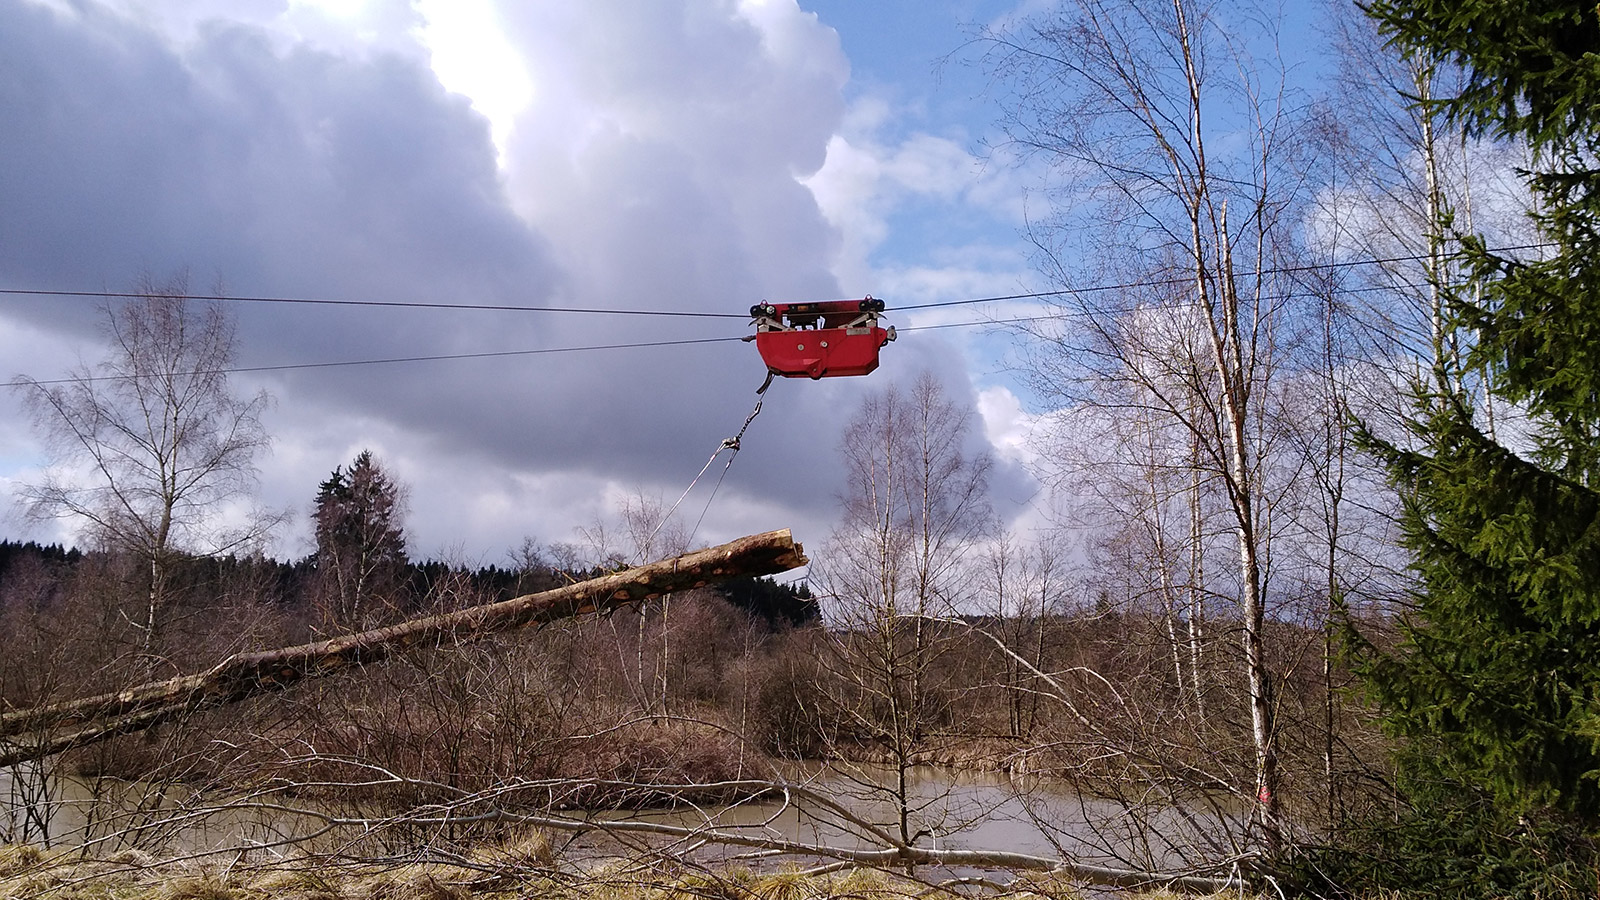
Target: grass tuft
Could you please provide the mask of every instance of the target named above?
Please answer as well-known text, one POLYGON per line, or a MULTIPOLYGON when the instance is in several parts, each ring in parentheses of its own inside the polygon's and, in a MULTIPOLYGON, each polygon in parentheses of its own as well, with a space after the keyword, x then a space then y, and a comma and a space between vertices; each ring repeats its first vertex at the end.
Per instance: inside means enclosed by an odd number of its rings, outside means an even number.
POLYGON ((434 873, 423 871, 406 873, 382 874, 365 883, 364 900, 468 900, 470 894, 466 889, 450 884, 434 873))
POLYGON ((339 900, 341 894, 331 881, 321 873, 306 869, 267 872, 252 886, 255 890, 275 900, 339 900))
POLYGON ((753 894, 761 900, 818 900, 823 896, 822 889, 815 878, 806 875, 797 868, 789 867, 778 872, 757 878, 752 889, 753 894))
POLYGON ((240 894, 225 882, 213 876, 202 876, 181 878, 168 881, 152 894, 154 900, 241 900, 240 894))
POLYGON ((542 829, 533 829, 517 835, 480 854, 485 862, 518 872, 548 871, 555 868, 558 860, 555 845, 548 832, 542 829))
POLYGON ((40 866, 47 859, 44 851, 32 844, 0 844, 0 878, 7 878, 22 874, 40 866))

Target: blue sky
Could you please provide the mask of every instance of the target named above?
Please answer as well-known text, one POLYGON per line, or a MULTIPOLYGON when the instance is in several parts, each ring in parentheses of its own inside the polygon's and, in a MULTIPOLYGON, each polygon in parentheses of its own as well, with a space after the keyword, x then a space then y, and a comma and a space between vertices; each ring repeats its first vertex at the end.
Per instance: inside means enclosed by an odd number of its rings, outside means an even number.
POLYGON ((816 13, 821 21, 836 30, 851 67, 851 80, 846 92, 853 96, 882 96, 895 103, 900 113, 894 124, 900 136, 922 130, 965 141, 976 141, 991 128, 994 109, 984 94, 988 78, 970 63, 970 55, 961 51, 975 29, 1013 13, 1017 3, 973 0, 883 0, 879 2, 851 2, 847 0, 802 0, 802 7, 816 13))

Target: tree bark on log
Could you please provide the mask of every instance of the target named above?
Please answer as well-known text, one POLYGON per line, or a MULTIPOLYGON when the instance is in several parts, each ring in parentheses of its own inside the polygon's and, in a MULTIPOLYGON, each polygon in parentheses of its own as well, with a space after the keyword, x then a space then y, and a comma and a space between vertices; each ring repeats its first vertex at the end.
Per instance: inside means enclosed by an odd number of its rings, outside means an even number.
POLYGON ((787 529, 759 534, 561 588, 302 645, 233 655, 205 672, 135 686, 127 690, 0 714, 0 768, 123 734, 137 732, 196 709, 237 702, 261 694, 281 690, 301 680, 324 677, 381 660, 402 649, 427 644, 443 646, 532 625, 541 624, 744 576, 771 575, 807 564, 802 548, 787 529))

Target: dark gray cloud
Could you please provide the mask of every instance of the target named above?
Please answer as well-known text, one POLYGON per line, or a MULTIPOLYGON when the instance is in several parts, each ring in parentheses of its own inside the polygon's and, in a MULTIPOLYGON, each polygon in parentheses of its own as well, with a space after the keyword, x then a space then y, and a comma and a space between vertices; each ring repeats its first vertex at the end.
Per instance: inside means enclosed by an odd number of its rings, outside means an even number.
POLYGON ((353 61, 302 47, 280 52, 260 29, 246 25, 211 23, 181 56, 162 36, 133 21, 87 3, 73 18, 22 0, 3 0, 0 11, 0 113, 10 125, 0 135, 0 194, 7 201, 0 222, 0 270, 8 282, 77 287, 121 286, 137 271, 192 267, 198 276, 218 276, 235 292, 393 299, 430 298, 446 286, 479 296, 538 300, 555 276, 535 235, 505 205, 486 122, 414 61, 389 54, 353 61))
MULTIPOLYGON (((720 2, 505 4, 506 35, 527 61, 535 92, 498 161, 488 121, 436 79, 420 46, 405 44, 407 5, 387 9, 388 43, 345 51, 273 29, 270 9, 233 20, 189 9, 181 32, 84 1, 67 13, 26 0, 0 0, 0 287, 122 289, 140 273, 190 272, 192 288, 233 294, 368 300, 742 312, 761 299, 815 299, 864 294, 871 286, 839 286, 830 267, 840 240, 799 178, 817 170, 841 118, 847 66, 832 32, 798 10, 751 13, 720 2)), ((305 505, 320 478, 363 446, 374 446, 413 486, 413 531, 425 552, 458 543, 491 555, 523 533, 560 541, 603 509, 607 492, 640 489, 671 500, 748 413, 764 371, 751 345, 736 343, 284 371, 241 377, 276 394, 277 454, 262 466, 269 503, 305 505)), ((584 316, 552 313, 380 309, 238 303, 241 365, 263 366, 740 336, 744 320, 584 316)), ((763 527, 825 528, 842 479, 833 467, 838 432, 873 379, 777 384, 702 532, 710 539, 763 527)), ((87 342, 93 303, 0 298, 0 339, 27 324, 87 342)), ((884 371, 942 368, 968 393, 958 354, 938 340, 891 344, 884 371)), ((72 360, 36 356, 13 365, 64 369, 72 360)))

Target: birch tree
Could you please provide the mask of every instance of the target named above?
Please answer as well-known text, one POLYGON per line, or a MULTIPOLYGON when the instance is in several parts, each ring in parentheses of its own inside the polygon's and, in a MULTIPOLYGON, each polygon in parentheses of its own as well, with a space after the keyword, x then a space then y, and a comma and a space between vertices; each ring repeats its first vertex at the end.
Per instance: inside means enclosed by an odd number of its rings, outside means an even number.
POLYGON ((1066 317, 1035 330, 1037 388, 1075 406, 1097 402, 1088 386, 1121 385, 1119 404, 1169 421, 1193 438, 1194 457, 1173 464, 1203 476, 1224 501, 1234 552, 1226 591, 1236 610, 1239 634, 1239 682, 1248 710, 1253 769, 1249 790, 1254 821, 1270 847, 1281 838, 1278 731, 1266 642, 1274 478, 1267 385, 1281 376, 1291 332, 1292 286, 1279 274, 1294 253, 1294 219, 1304 175, 1295 134, 1298 112, 1272 48, 1271 24, 1265 17, 1193 0, 1075 0, 1055 11, 983 34, 987 64, 1010 90, 1002 104, 1009 137, 1018 148, 1050 166, 1056 178, 1051 217, 1036 223, 1033 234, 1041 268, 1068 288, 1109 277, 1136 286, 1119 293, 1068 294, 1066 317), (1194 355, 1172 355, 1151 338, 1167 333, 1194 355))
POLYGON ((1501 402, 1526 411, 1522 433, 1497 437, 1458 384, 1439 385, 1413 415, 1411 426, 1422 448, 1380 448, 1402 492, 1404 541, 1420 584, 1403 626, 1404 641, 1391 653, 1372 652, 1371 676, 1393 730, 1437 743, 1438 755, 1411 764, 1427 778, 1441 775, 1490 792, 1504 811, 1534 816, 1547 807, 1571 813, 1590 836, 1600 830, 1596 697, 1600 567, 1593 528, 1600 495, 1600 348, 1594 336, 1600 275, 1593 252, 1600 234, 1600 175, 1593 166, 1600 128, 1593 100, 1595 7, 1577 3, 1551 4, 1535 13, 1478 2, 1453 8, 1399 1, 1373 4, 1372 13, 1409 60, 1449 57, 1466 66, 1466 77, 1443 107, 1470 132, 1526 142, 1534 162, 1523 177, 1540 210, 1532 219, 1544 244, 1540 260, 1489 247, 1481 235, 1466 239, 1457 259, 1472 279, 1445 294, 1446 310, 1472 337, 1466 355, 1501 402))
POLYGON ((1347 723, 1369 712, 1334 699, 1346 674, 1338 671, 1336 634, 1351 622, 1349 602, 1390 615, 1413 585, 1394 524, 1400 504, 1385 495, 1385 473, 1349 439, 1350 422, 1405 444, 1414 439, 1405 423, 1417 394, 1458 397, 1481 412, 1488 432, 1518 415, 1514 407, 1498 403, 1466 360, 1473 339, 1450 314, 1447 299, 1468 275, 1456 254, 1462 236, 1480 228, 1500 247, 1538 241, 1526 218, 1527 195, 1513 176, 1525 155, 1515 144, 1470 135, 1438 105, 1464 85, 1463 69, 1438 52, 1397 53, 1379 33, 1375 22, 1353 6, 1331 6, 1332 89, 1316 129, 1325 163, 1309 216, 1307 251, 1318 265, 1297 276, 1317 301, 1312 375, 1293 384, 1296 408, 1318 412, 1284 422, 1308 475, 1296 513, 1293 543, 1306 594, 1320 594, 1323 602, 1323 768, 1326 815, 1335 822, 1344 814, 1340 784, 1378 761, 1344 750, 1347 723))
POLYGON ((261 538, 277 519, 257 512, 229 522, 230 504, 248 496, 255 486, 254 458, 269 442, 260 418, 270 402, 264 391, 243 398, 234 392, 227 377, 236 345, 234 324, 220 306, 187 300, 187 278, 178 276, 161 285, 147 276, 138 285, 138 296, 106 308, 101 330, 108 352, 99 363, 79 366, 68 378, 45 380, 20 375, 12 384, 24 392, 35 423, 52 454, 52 464, 41 479, 23 487, 22 494, 36 516, 73 518, 107 548, 136 556, 144 573, 142 618, 136 621, 139 653, 150 666, 158 649, 173 567, 183 553, 225 553, 261 538))
POLYGON ((1524 148, 1515 143, 1469 133, 1446 116, 1440 102, 1461 90, 1466 73, 1446 57, 1424 50, 1402 56, 1388 45, 1373 20, 1354 7, 1335 6, 1331 32, 1335 76, 1326 126, 1321 131, 1337 175, 1320 192, 1311 215, 1313 245, 1321 257, 1340 266, 1341 313, 1361 345, 1353 357, 1375 375, 1351 384, 1362 421, 1397 435, 1404 430, 1396 421, 1409 411, 1409 395, 1395 386, 1419 382, 1435 393, 1463 392, 1481 407, 1492 432, 1496 417, 1513 411, 1493 405, 1479 378, 1462 362, 1471 340, 1450 318, 1445 296, 1468 277, 1456 254, 1462 236, 1480 232, 1496 247, 1534 244, 1540 240, 1529 216, 1530 198, 1515 172, 1529 163, 1524 148))
MULTIPOLYGON (((848 480, 843 502, 843 521, 832 536, 815 570, 824 596, 831 600, 833 629, 826 661, 839 695, 825 698, 849 735, 879 752, 888 763, 891 784, 883 787, 897 815, 891 827, 906 847, 927 836, 917 820, 912 772, 947 717, 951 696, 940 681, 959 634, 943 621, 955 613, 971 587, 970 556, 994 523, 987 495, 990 458, 963 451, 973 413, 953 400, 930 373, 922 373, 907 390, 895 385, 868 398, 845 429, 840 448, 848 480)), ((855 776, 870 792, 880 789, 871 774, 855 776)))
MULTIPOLYGON (((637 489, 621 497, 612 516, 598 517, 579 531, 598 565, 609 567, 631 565, 687 551, 693 535, 681 519, 671 518, 676 508, 665 503, 661 497, 637 489)), ((670 674, 667 661, 671 655, 674 632, 671 611, 673 595, 667 594, 656 600, 638 603, 634 616, 632 691, 640 709, 650 714, 669 712, 670 674), (649 630, 653 623, 658 631, 653 640, 649 630)), ((625 651, 616 616, 609 623, 619 655, 625 651)))
POLYGON ((1028 540, 1008 534, 993 542, 983 557, 983 581, 984 609, 988 614, 985 632, 1009 651, 1001 654, 997 676, 1005 700, 1007 736, 1026 741, 1031 740, 1041 717, 1041 698, 1033 672, 1047 667, 1046 654, 1052 617, 1060 617, 1066 605, 1070 588, 1068 554, 1052 534, 1028 540))

